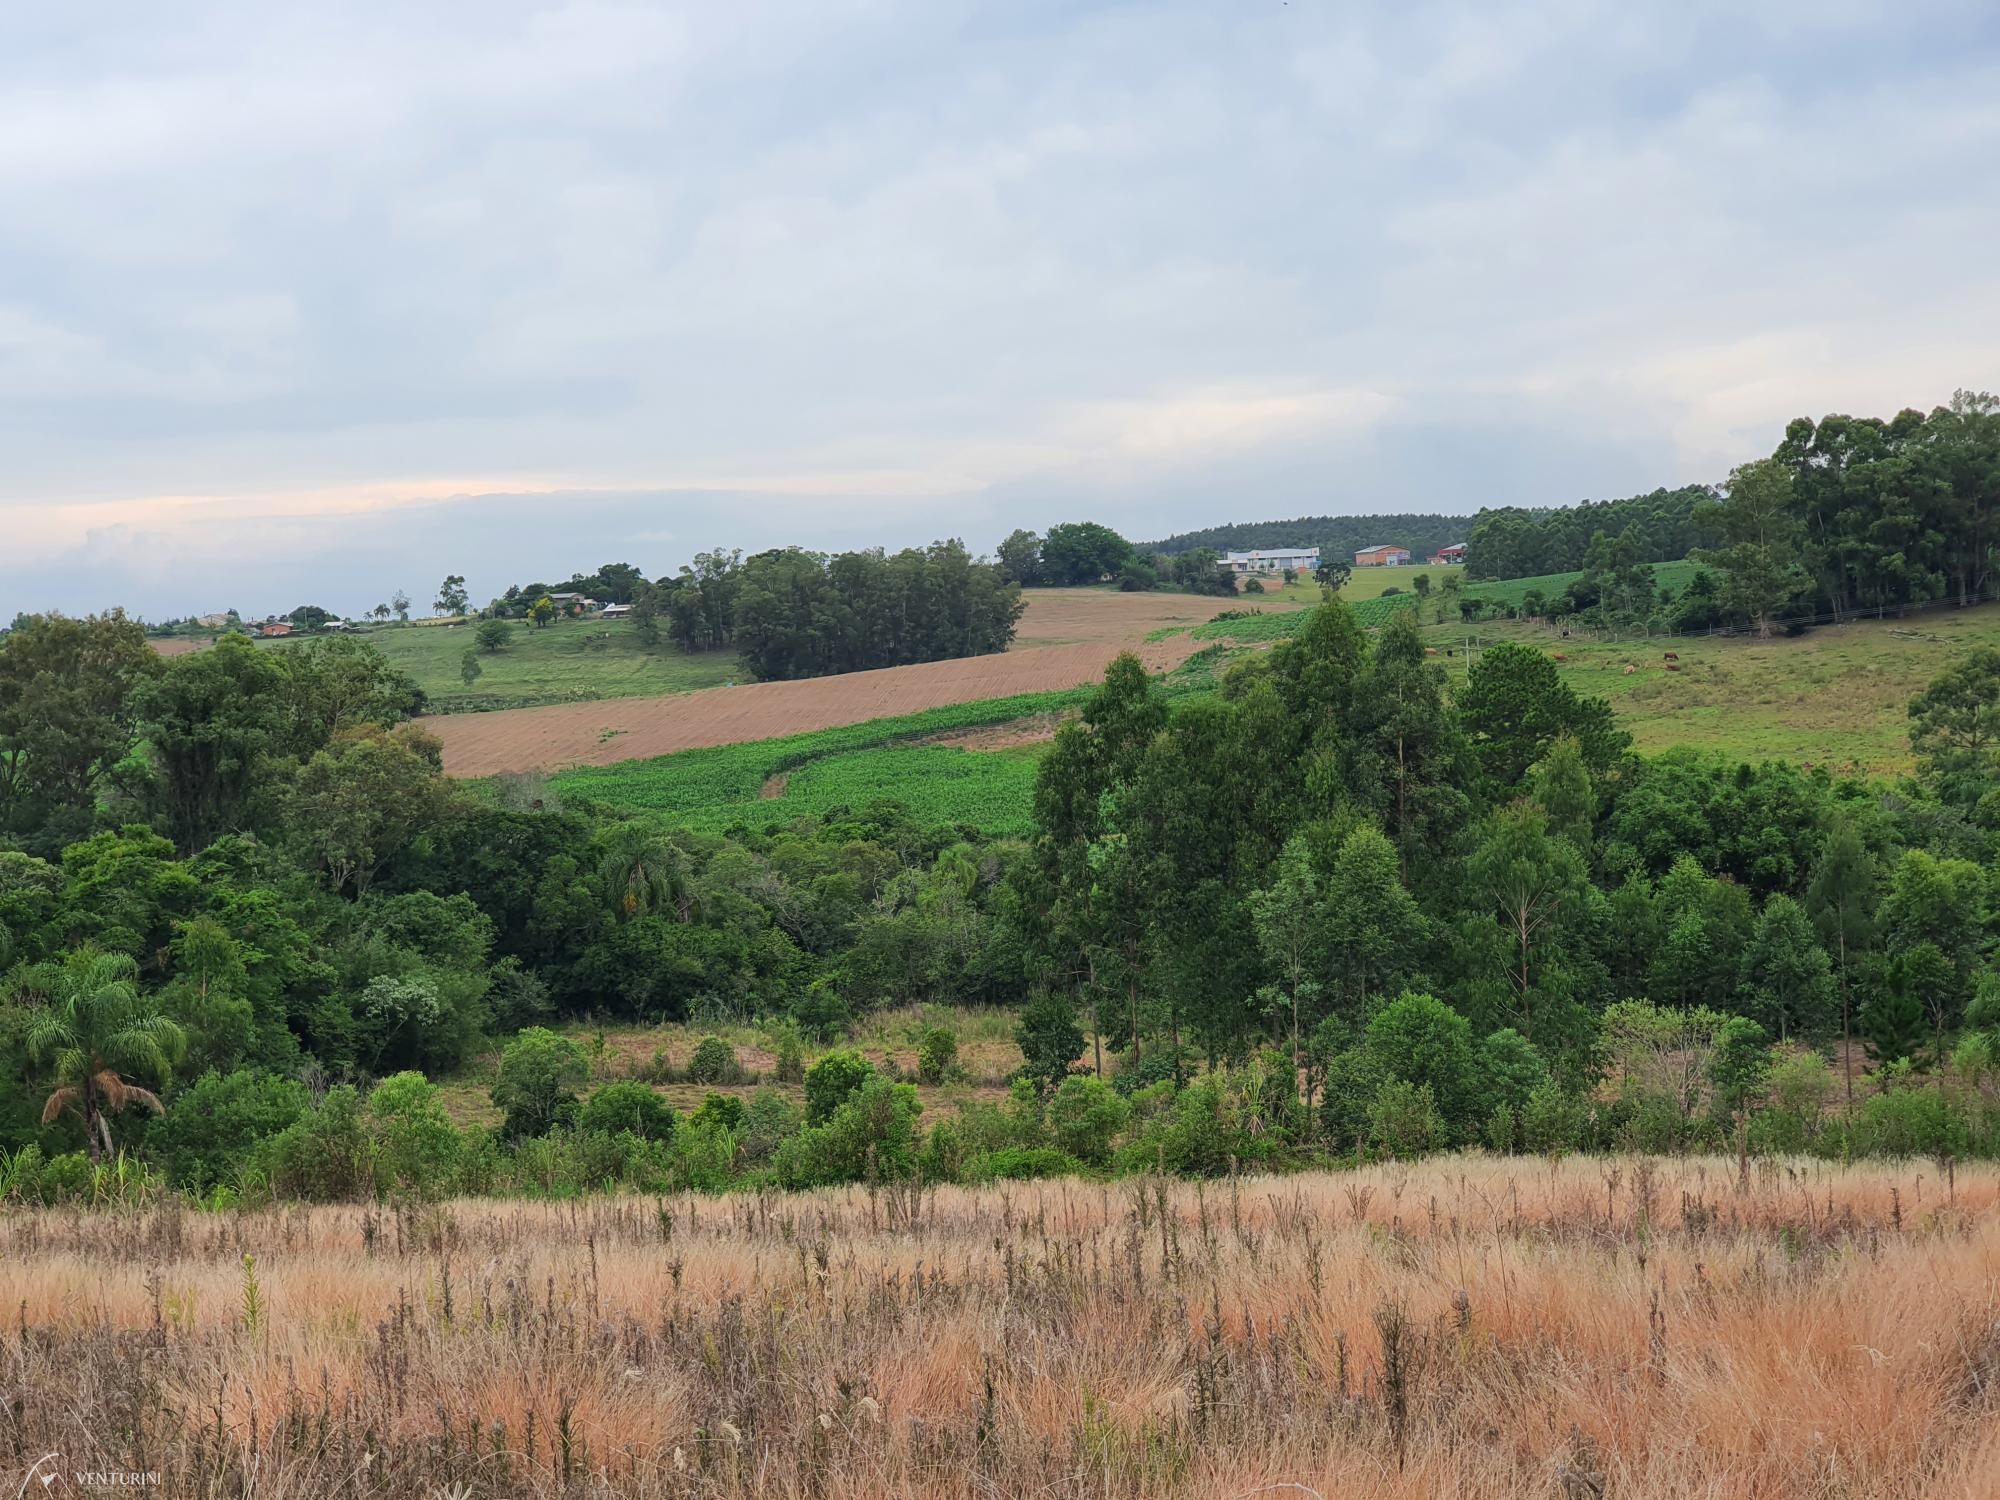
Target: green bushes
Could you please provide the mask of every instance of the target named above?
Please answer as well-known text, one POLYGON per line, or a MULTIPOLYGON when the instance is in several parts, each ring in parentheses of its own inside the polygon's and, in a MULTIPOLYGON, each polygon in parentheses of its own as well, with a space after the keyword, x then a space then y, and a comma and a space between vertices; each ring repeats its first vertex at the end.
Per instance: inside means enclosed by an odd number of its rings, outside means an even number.
POLYGON ((805 1073, 804 1082, 806 1105, 805 1116, 808 1127, 827 1123, 837 1109, 875 1075, 874 1067, 858 1053, 850 1050, 838 1050, 825 1055, 805 1073))
POLYGON ((718 1037, 709 1036, 703 1038, 694 1051, 687 1069, 687 1077, 690 1082, 704 1084, 731 1084, 743 1081, 744 1073, 734 1049, 718 1037))
POLYGON ((920 1082, 932 1086, 940 1085, 957 1074, 957 1041, 953 1032, 946 1028, 933 1026, 925 1029, 918 1046, 918 1073, 920 1082))
POLYGON ((591 1095, 583 1104, 577 1118, 578 1131, 610 1134, 628 1132, 644 1140, 665 1142, 673 1137, 677 1118, 671 1106, 644 1082, 625 1080, 606 1085, 591 1095))
POLYGON ((263 1143, 300 1119, 310 1107, 310 1097, 303 1084, 255 1068, 226 1073, 206 1072, 189 1087, 176 1093, 166 1114, 148 1128, 147 1145, 159 1157, 173 1186, 200 1191, 215 1184, 234 1183, 263 1143))
POLYGON ((506 1114, 502 1132, 510 1138, 542 1135, 558 1124, 573 1120, 578 1106, 577 1091, 590 1075, 587 1059, 576 1043, 543 1027, 525 1030, 504 1048, 497 1082, 491 1091, 492 1102, 506 1114))

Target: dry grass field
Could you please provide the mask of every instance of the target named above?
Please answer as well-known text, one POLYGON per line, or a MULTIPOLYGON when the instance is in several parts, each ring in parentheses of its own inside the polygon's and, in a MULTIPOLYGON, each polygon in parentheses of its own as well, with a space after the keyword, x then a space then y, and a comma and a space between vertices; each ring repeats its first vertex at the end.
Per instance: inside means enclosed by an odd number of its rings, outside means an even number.
POLYGON ((1192 1497, 1758 1497, 1988 1497, 2000 1482, 2000 1176, 1984 1167, 1942 1181, 1930 1165, 1756 1164, 1745 1181, 1727 1161, 1473 1159, 1284 1180, 1018 1184, 1006 1189, 304 1209, 246 1213, 31 1211, 0 1217, 0 1495, 43 1494, 42 1473, 122 1474, 167 1495, 347 1496, 1192 1497))

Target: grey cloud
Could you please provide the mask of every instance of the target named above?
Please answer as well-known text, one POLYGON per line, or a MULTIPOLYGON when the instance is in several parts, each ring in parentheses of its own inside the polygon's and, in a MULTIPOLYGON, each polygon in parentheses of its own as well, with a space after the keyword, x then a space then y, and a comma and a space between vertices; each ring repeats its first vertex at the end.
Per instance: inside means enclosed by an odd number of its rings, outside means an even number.
POLYGON ((1010 528, 1090 512, 1140 533, 1309 510, 1559 501, 1717 476, 1800 412, 1942 401, 1956 385, 2000 385, 2000 275, 1973 249, 2000 231, 2000 16, 1975 1, 1713 3, 989 5, 886 0, 723 6, 465 0, 307 8, 195 0, 0 12, 0 522, 0 604, 287 607, 313 578, 358 596, 431 586, 386 569, 508 578, 625 554, 664 570, 700 544, 891 545, 953 531, 984 547, 1010 528), (497 497, 272 519, 260 497, 359 488, 434 497, 441 484, 497 497), (231 497, 224 507, 80 520, 84 504, 196 495, 231 497), (619 541, 665 535, 652 558, 619 541))

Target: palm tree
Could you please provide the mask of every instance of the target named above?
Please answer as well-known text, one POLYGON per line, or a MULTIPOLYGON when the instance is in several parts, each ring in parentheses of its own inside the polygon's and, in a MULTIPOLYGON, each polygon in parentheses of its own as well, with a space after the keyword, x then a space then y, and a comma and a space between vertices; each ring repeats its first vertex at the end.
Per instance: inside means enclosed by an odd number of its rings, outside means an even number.
POLYGON ((696 916, 700 898, 695 887, 691 862, 684 851, 666 838, 643 827, 628 825, 614 833, 599 869, 599 880, 608 902, 622 918, 658 913, 670 907, 680 922, 688 922, 696 916))
POLYGON ((13 985, 17 998, 41 998, 26 1036, 30 1055, 37 1064, 52 1066, 57 1085, 46 1100, 42 1120, 48 1125, 67 1109, 82 1116, 90 1157, 99 1161, 113 1152, 107 1116, 135 1105, 163 1114, 162 1103, 154 1092, 129 1080, 135 1076, 162 1085, 185 1053, 185 1038, 180 1026, 153 1008, 138 990, 136 963, 129 957, 85 947, 26 971, 13 985))

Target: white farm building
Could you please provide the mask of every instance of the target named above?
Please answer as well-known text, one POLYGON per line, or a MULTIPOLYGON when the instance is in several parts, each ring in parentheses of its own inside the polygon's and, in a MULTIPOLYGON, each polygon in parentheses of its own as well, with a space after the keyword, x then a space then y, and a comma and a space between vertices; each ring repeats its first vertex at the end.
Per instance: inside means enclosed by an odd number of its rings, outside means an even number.
POLYGON ((1319 566, 1319 549, 1315 547, 1302 549, 1273 549, 1226 553, 1224 563, 1234 574, 1277 574, 1287 569, 1302 573, 1312 573, 1319 566))

